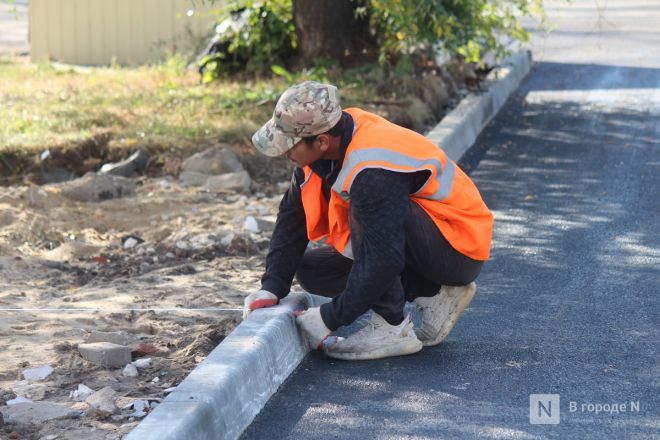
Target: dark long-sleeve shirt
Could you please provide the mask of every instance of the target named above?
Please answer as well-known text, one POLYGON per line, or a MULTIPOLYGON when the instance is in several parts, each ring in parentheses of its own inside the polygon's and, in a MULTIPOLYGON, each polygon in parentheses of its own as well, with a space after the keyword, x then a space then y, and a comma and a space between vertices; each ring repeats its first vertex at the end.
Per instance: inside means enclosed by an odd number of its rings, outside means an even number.
MULTIPOLYGON (((409 196, 420 188, 428 176, 428 172, 402 173, 379 169, 365 169, 357 175, 351 189, 351 209, 361 228, 361 242, 359 248, 354 248, 354 262, 344 291, 330 303, 323 305, 321 311, 324 322, 331 330, 350 323, 346 317, 355 315, 354 308, 360 306, 357 298, 377 298, 402 271, 405 263, 405 242, 404 223, 410 209, 409 196)), ((304 180, 304 171, 297 167, 293 174, 290 186, 282 199, 266 262, 266 271, 262 279, 262 289, 269 291, 282 298, 288 294, 297 268, 308 244, 305 215, 302 203, 300 186, 304 180)), ((330 189, 337 176, 347 148, 351 140, 353 129, 353 121, 349 114, 344 113, 345 129, 341 141, 341 157, 338 161, 320 160, 311 165, 312 170, 322 178, 324 195, 329 199, 330 189)))

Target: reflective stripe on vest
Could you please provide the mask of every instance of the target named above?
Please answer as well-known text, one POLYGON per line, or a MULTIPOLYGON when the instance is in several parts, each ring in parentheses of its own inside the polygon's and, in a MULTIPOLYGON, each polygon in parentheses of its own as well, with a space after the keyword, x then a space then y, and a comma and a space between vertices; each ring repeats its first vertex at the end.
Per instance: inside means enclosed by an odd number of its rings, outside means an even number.
MULTIPOLYGON (((414 172, 426 169, 432 172, 431 167, 435 169, 436 179, 439 186, 435 192, 426 198, 438 201, 446 200, 450 193, 455 173, 454 164, 451 160, 447 158, 444 170, 440 161, 436 158, 418 159, 390 150, 379 148, 371 148, 351 152, 345 161, 335 183, 331 188, 347 202, 350 198, 349 194, 354 179, 361 170, 368 168, 390 169, 393 171, 414 172), (407 170, 391 168, 382 165, 370 166, 369 161, 387 162, 411 168, 407 170)), ((412 195, 420 193, 428 183, 428 180, 419 190, 412 195)))

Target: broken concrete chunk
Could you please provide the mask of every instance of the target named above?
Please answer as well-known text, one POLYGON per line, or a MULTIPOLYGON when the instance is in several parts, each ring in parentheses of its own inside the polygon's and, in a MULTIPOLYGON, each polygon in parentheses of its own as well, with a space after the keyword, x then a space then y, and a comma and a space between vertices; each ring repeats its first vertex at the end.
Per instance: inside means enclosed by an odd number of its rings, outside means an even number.
POLYGON ((72 181, 51 185, 46 188, 56 190, 63 196, 73 200, 88 202, 96 202, 123 197, 134 193, 136 184, 133 180, 122 177, 103 174, 89 173, 72 181))
POLYGON ((138 375, 138 371, 136 366, 132 364, 127 364, 122 371, 123 376, 128 377, 137 377, 138 375))
POLYGON ((234 173, 244 171, 244 169, 237 157, 230 148, 223 146, 216 146, 191 156, 182 163, 182 170, 185 172, 195 172, 210 175, 216 175, 228 173, 234 173))
POLYGON ((247 216, 244 223, 244 228, 248 231, 252 232, 257 233, 260 231, 257 221, 253 216, 247 216))
POLYGON ((85 401, 93 410, 97 415, 105 417, 114 414, 118 411, 116 404, 116 393, 110 386, 106 386, 88 397, 85 401))
POLYGON ((20 403, 1 408, 0 409, 7 424, 41 424, 53 420, 72 418, 80 416, 80 412, 76 410, 64 406, 46 402, 30 402, 28 403, 20 403))
POLYGON ((236 235, 232 232, 230 232, 221 239, 220 243, 224 246, 229 246, 233 240, 235 236, 236 235))
POLYGON ((258 227, 259 230, 269 232, 274 230, 275 225, 276 221, 276 217, 274 216, 268 216, 266 217, 257 217, 256 220, 258 227))
POLYGON ((142 358, 136 360, 132 362, 132 366, 133 365, 139 369, 143 369, 148 368, 151 364, 151 358, 142 358))
POLYGON ((23 403, 32 403, 32 400, 22 396, 17 396, 16 398, 12 399, 6 401, 6 405, 9 406, 18 404, 23 403))
POLYGON ((45 396, 49 389, 46 385, 42 384, 31 384, 26 381, 18 381, 12 388, 16 395, 24 397, 33 401, 43 400, 45 396))
POLYGON ((122 367, 131 361, 131 351, 130 347, 106 342, 97 342, 93 343, 87 343, 78 345, 79 352, 83 358, 91 362, 105 367, 114 368, 122 367))
POLYGON ((135 400, 132 406, 134 410, 134 412, 128 416, 133 417, 140 418, 146 416, 146 415, 150 408, 149 402, 146 400, 137 399, 139 400, 135 400))
POLYGON ((245 171, 232 173, 209 177, 204 185, 204 189, 210 192, 238 192, 247 193, 250 191, 251 181, 249 174, 245 171))
POLYGON ((83 384, 79 384, 77 389, 71 392, 70 392, 69 396, 71 400, 77 401, 81 402, 86 400, 90 396, 94 393, 94 390, 90 388, 83 384))
POLYGON ((42 380, 46 378, 55 371, 50 365, 44 365, 34 368, 25 369, 22 373, 24 378, 29 381, 37 381, 42 380))

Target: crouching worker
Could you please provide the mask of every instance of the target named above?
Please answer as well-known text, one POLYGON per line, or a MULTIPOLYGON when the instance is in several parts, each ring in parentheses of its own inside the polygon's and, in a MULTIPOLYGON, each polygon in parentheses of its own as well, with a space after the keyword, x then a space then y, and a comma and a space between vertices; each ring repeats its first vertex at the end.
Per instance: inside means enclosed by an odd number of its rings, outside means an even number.
POLYGON ((255 147, 267 156, 285 156, 296 166, 289 189, 282 199, 266 262, 261 290, 248 296, 245 301, 245 314, 258 308, 272 306, 289 293, 294 275, 305 291, 333 298, 331 302, 304 312, 296 318, 312 345, 321 349, 330 357, 351 360, 372 359, 411 354, 426 346, 438 344, 446 337, 476 292, 475 279, 489 256, 493 218, 472 181, 443 151, 423 136, 358 108, 341 109, 336 87, 309 81, 290 87, 278 100, 272 117, 252 138, 255 147), (346 339, 327 338, 338 327, 350 324, 369 309, 373 310, 371 324, 346 339), (414 301, 423 317, 421 327, 414 329, 410 316, 404 316, 405 301, 414 301), (307 249, 310 240, 324 245, 307 249))

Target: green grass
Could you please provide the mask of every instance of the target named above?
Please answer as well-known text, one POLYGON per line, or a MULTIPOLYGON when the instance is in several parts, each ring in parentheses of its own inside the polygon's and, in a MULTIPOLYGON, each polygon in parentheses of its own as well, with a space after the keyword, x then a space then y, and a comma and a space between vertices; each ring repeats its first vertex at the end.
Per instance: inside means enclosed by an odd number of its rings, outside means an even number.
MULTIPOLYGON (((244 80, 223 79, 206 85, 199 84, 199 75, 193 71, 186 71, 180 58, 172 58, 162 64, 131 69, 115 67, 107 68, 75 68, 50 64, 30 64, 22 60, 0 59, 0 153, 10 152, 28 155, 49 148, 53 149, 69 147, 101 133, 113 135, 110 147, 168 146, 188 146, 207 141, 249 145, 250 135, 271 116, 273 107, 278 97, 291 83, 280 77, 244 80)), ((354 74, 345 80, 336 77, 333 82, 345 87, 342 92, 344 102, 351 102, 356 98, 373 96, 373 89, 365 84, 357 87, 354 74)), ((310 79, 333 81, 324 71, 294 73, 294 82, 310 79)))

